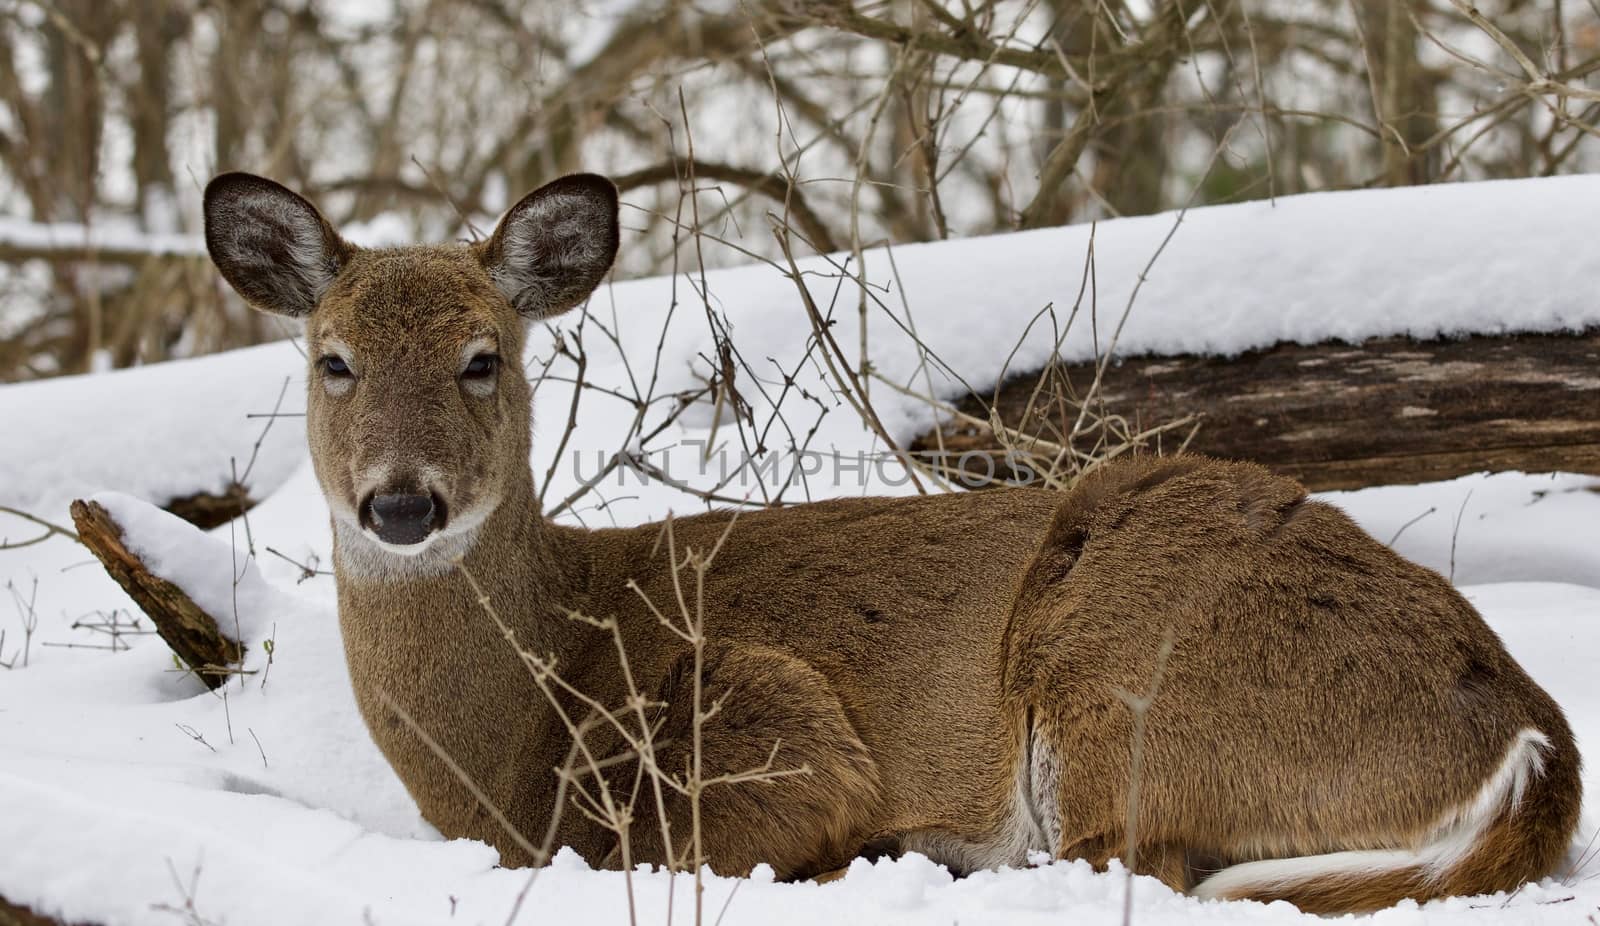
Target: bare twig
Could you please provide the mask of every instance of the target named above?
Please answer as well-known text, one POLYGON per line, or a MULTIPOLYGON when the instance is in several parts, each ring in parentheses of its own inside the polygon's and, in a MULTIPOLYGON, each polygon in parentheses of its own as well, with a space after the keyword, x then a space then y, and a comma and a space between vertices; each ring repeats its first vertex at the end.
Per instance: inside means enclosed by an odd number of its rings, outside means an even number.
POLYGON ((43 528, 45 532, 40 536, 23 541, 12 542, 0 536, 0 551, 19 549, 41 543, 53 536, 62 536, 76 542, 79 538, 76 532, 47 521, 29 513, 7 506, 0 506, 0 514, 13 516, 43 528))
POLYGON ((1164 633, 1156 655, 1148 686, 1142 695, 1119 689, 1117 693, 1133 714, 1133 738, 1131 751, 1123 852, 1126 874, 1122 920, 1123 926, 1129 926, 1132 920, 1133 877, 1137 866, 1139 844, 1138 839, 1139 805, 1147 716, 1158 695, 1168 662, 1174 647, 1174 632, 1169 626, 1164 633))

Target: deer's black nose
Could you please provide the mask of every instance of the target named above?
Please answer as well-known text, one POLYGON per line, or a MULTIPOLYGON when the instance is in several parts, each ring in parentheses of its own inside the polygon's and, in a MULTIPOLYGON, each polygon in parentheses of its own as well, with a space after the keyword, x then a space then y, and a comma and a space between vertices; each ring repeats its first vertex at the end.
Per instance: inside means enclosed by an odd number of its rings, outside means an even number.
POLYGON ((416 494, 377 494, 370 497, 366 504, 362 506, 361 517, 364 526, 371 530, 385 543, 397 545, 412 545, 422 542, 432 532, 443 527, 445 509, 432 495, 416 494))

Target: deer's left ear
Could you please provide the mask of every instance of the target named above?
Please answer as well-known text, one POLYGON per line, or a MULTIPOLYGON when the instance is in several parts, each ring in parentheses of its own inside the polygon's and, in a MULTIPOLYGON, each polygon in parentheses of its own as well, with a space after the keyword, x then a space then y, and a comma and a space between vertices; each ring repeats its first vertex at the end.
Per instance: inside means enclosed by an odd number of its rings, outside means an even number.
POLYGON ((606 178, 592 174, 576 174, 555 180, 524 197, 503 217, 491 238, 481 248, 480 259, 498 288, 521 315, 532 320, 556 316, 582 303, 602 280, 612 265, 619 245, 618 196, 615 186, 606 178))

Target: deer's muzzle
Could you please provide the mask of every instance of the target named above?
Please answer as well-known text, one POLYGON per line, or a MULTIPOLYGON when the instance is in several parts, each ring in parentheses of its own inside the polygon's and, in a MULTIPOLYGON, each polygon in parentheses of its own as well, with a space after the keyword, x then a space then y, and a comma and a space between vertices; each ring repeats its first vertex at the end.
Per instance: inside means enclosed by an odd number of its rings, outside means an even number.
POLYGON ((446 520, 446 507, 442 499, 431 494, 370 494, 360 507, 360 519, 363 527, 371 531, 385 543, 401 546, 407 546, 421 543, 432 533, 443 528, 446 520))

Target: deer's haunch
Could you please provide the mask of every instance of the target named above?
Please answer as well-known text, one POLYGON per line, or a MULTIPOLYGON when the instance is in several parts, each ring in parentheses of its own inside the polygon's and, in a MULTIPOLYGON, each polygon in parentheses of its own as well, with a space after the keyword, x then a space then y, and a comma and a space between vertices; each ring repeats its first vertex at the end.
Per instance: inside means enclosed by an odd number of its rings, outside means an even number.
POLYGON ((509 864, 541 862, 546 830, 594 863, 687 861, 692 831, 715 870, 739 874, 764 861, 788 879, 837 869, 866 846, 920 851, 960 871, 1025 861, 1032 850, 1104 864, 1134 839, 1134 867, 1206 897, 1285 899, 1314 912, 1371 909, 1403 899, 1506 890, 1550 872, 1568 846, 1580 806, 1579 759, 1560 709, 1524 673, 1469 604, 1437 574, 1403 560, 1297 485, 1255 466, 1184 457, 1107 466, 1064 495, 1037 490, 834 501, 730 517, 722 512, 633 529, 583 531, 544 520, 529 471, 530 393, 520 365, 527 325, 580 305, 608 271, 618 246, 617 193, 606 179, 586 174, 558 179, 515 204, 486 243, 369 250, 347 244, 306 200, 264 178, 227 173, 206 188, 206 241, 223 276, 258 309, 305 319, 309 361, 308 426, 314 466, 332 514, 341 627, 355 691, 371 733, 428 817, 444 834, 488 840, 509 864), (625 844, 615 833, 619 801, 631 805, 625 844), (684 564, 718 550, 703 580, 684 564), (687 781, 708 782, 695 814, 687 781), (704 629, 698 651, 682 631, 704 629))

